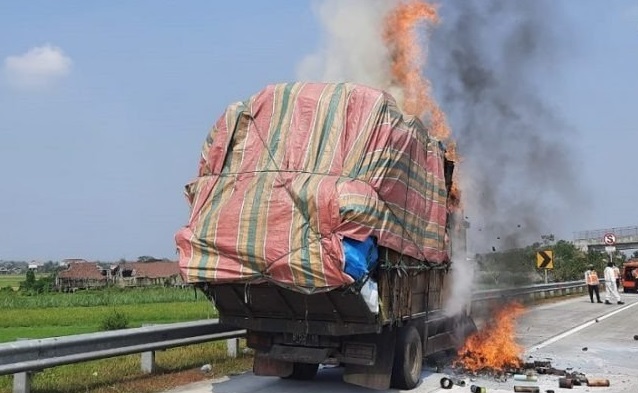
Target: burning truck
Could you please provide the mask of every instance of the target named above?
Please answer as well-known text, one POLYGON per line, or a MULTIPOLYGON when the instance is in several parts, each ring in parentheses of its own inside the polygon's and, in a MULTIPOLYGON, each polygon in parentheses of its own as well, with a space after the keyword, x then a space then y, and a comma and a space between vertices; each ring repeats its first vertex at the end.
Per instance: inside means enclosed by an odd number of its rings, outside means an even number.
POLYGON ((446 159, 444 145, 428 133, 428 126, 415 117, 404 114, 388 93, 353 83, 294 83, 270 85, 246 101, 230 105, 208 134, 203 147, 197 178, 185 187, 191 210, 187 225, 175 234, 183 279, 196 285, 214 304, 223 323, 247 329, 247 345, 255 350, 254 374, 297 379, 312 379, 321 363, 344 365, 343 379, 349 383, 376 389, 398 388, 411 390, 420 380, 424 356, 460 347, 466 334, 476 329, 467 308, 454 317, 444 314, 443 304, 450 295, 452 236, 458 237, 464 229, 453 213, 456 202, 452 184, 453 162, 446 159))

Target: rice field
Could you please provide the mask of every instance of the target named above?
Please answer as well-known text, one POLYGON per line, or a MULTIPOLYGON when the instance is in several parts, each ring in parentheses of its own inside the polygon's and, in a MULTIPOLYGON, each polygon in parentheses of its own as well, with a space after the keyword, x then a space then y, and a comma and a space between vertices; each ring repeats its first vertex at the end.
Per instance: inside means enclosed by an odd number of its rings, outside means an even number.
POLYGON ((201 292, 197 292, 192 288, 179 288, 147 287, 145 288, 128 288, 124 289, 118 288, 101 289, 81 291, 74 293, 65 293, 53 292, 34 296, 30 296, 20 293, 0 292, 0 309, 24 309, 47 308, 76 307, 117 306, 123 305, 180 302, 188 303, 193 302, 209 303, 201 292))
MULTIPOLYGON (((17 290, 21 282, 25 280, 25 275, 6 275, 2 274, 4 275, 0 275, 0 289, 9 287, 10 288, 17 290)), ((42 277, 42 275, 36 275, 36 278, 42 277)))
POLYGON ((191 288, 184 289, 176 288, 137 288, 135 289, 116 289, 84 291, 73 293, 53 293, 30 296, 17 292, 4 291, 0 292, 0 310, 4 310, 0 319, 0 343, 22 338, 41 338, 99 331, 101 322, 114 311, 123 313, 129 321, 129 327, 136 327, 151 323, 169 323, 217 317, 214 307, 201 293, 197 293, 191 288))

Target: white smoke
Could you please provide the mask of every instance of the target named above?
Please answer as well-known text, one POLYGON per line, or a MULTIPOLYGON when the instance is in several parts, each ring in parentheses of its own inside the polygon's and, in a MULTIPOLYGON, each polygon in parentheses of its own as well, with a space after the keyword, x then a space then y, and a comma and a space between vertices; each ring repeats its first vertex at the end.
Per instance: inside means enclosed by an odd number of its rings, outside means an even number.
MULTIPOLYGON (((456 220, 462 220, 462 223, 456 223, 464 228, 460 231, 452 229, 451 233, 452 257, 452 262, 449 275, 446 279, 446 283, 449 287, 444 306, 445 312, 448 316, 458 315, 462 313, 469 312, 467 308, 471 303, 472 293, 474 289, 475 279, 475 273, 477 269, 476 262, 469 258, 468 247, 467 228, 465 228, 466 220, 462 211, 457 213, 456 220)), ((458 181, 460 181, 459 188, 466 194, 471 187, 470 177, 464 176, 466 172, 461 172, 458 181)))
POLYGON ((316 52, 308 55, 302 60, 297 69, 297 76, 299 80, 311 81, 334 82, 349 81, 388 91, 399 101, 398 90, 391 88, 390 53, 383 41, 383 33, 384 19, 388 12, 397 2, 396 0, 325 0, 315 4, 315 12, 323 28, 320 47, 316 52))
MULTIPOLYGON (((320 47, 317 51, 306 56, 299 64, 297 70, 297 79, 307 81, 336 82, 348 81, 366 85, 386 91, 393 95, 400 105, 403 95, 401 89, 392 83, 390 52, 383 41, 383 31, 386 15, 400 1, 396 0, 325 0, 315 3, 315 12, 323 28, 320 47)), ((465 309, 471 296, 473 286, 474 264, 466 259, 465 239, 452 239, 453 262, 451 273, 446 281, 450 285, 445 306, 448 315, 458 314, 465 309)), ((423 53, 427 50, 427 42, 423 42, 423 53)))

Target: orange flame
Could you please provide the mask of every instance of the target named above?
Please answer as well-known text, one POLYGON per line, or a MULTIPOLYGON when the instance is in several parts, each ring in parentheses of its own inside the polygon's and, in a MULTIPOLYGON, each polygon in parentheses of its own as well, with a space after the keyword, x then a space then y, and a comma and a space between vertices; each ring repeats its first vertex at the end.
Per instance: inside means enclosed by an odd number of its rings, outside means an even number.
MULTIPOLYGON (((426 63, 427 58, 421 49, 417 34, 417 28, 421 23, 432 26, 438 24, 439 19, 436 7, 422 0, 407 0, 398 4, 386 17, 383 36, 385 43, 389 48, 392 56, 391 71, 394 81, 403 90, 403 103, 402 108, 406 113, 419 117, 428 116, 430 121, 430 134, 447 144, 446 158, 452 161, 458 162, 456 146, 451 137, 451 132, 445 115, 433 97, 431 83, 423 74, 423 67, 426 63)), ((460 192, 458 186, 458 170, 454 170, 453 181, 448 200, 448 209, 453 210, 461 209, 460 192)))
POLYGON ((520 367, 521 362, 522 348, 515 341, 515 320, 524 310, 523 306, 518 303, 513 303, 506 306, 496 313, 493 319, 482 329, 468 338, 463 346, 458 352, 458 359, 455 364, 472 372, 483 371, 502 371, 509 367, 520 367))
POLYGON ((402 88, 404 96, 403 109, 409 114, 420 117, 427 114, 430 118, 432 135, 440 140, 444 141, 450 138, 451 134, 445 115, 432 96, 430 81, 423 76, 422 69, 426 62, 426 57, 419 44, 416 27, 421 23, 428 23, 435 26, 439 21, 436 7, 421 0, 408 0, 397 5, 386 18, 383 37, 391 52, 392 56, 391 71, 396 83, 402 88))

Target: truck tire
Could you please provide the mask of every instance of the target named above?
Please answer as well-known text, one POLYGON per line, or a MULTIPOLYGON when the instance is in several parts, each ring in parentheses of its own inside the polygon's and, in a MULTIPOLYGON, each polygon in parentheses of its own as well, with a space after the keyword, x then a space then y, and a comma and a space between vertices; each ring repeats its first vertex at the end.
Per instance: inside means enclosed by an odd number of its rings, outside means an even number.
POLYGON ((284 377, 284 379, 305 380, 309 380, 313 379, 316 375, 318 370, 319 364, 315 364, 303 363, 295 362, 293 366, 293 370, 292 374, 287 377, 284 377))
POLYGON ((416 328, 412 325, 408 325, 399 329, 396 342, 394 362, 391 379, 391 387, 398 389, 412 389, 416 387, 421 379, 423 363, 423 348, 421 338, 416 328))

